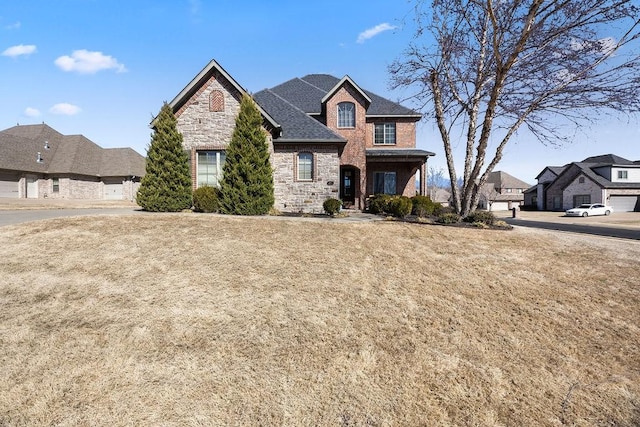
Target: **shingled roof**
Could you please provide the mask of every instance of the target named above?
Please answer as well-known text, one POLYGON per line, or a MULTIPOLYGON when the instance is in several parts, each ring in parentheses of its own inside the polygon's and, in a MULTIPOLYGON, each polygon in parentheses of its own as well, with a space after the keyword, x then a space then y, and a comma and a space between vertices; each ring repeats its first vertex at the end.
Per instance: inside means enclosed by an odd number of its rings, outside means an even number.
MULTIPOLYGON (((322 100, 328 94, 336 90, 338 86, 346 82, 352 82, 350 78, 346 76, 342 79, 326 74, 312 74, 299 78, 295 78, 272 88, 270 90, 301 110, 308 114, 315 115, 322 113, 322 100)), ((395 117, 399 116, 408 117, 419 119, 421 114, 398 103, 391 101, 372 92, 360 88, 352 83, 356 89, 362 92, 371 102, 367 111, 367 117, 395 117)))
POLYGON ((145 172, 145 158, 130 148, 120 148, 106 149, 102 148, 82 135, 63 135, 44 123, 39 125, 19 125, 0 131, 0 169, 37 173, 58 174, 70 174, 100 177, 131 176, 142 176, 145 172), (43 162, 36 162, 38 152, 43 162))

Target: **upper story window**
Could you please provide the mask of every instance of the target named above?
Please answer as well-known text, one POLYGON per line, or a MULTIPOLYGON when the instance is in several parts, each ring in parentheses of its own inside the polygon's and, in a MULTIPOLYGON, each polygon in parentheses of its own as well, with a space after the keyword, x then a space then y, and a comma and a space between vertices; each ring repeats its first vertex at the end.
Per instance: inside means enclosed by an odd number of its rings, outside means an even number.
POLYGON ((374 144, 389 145, 396 145, 396 123, 380 123, 374 125, 374 144))
POLYGON ((578 182, 581 184, 585 183, 585 178, 581 176, 580 178, 579 176, 578 182))
POLYGON ((617 173, 618 179, 624 179, 624 180, 628 179, 628 171, 624 170, 619 170, 617 173))
POLYGON ((299 181, 311 181, 313 178, 313 153, 304 152, 297 155, 297 176, 299 181))
POLYGON ((338 128, 355 128, 355 104, 348 102, 342 102, 338 104, 338 122, 337 124, 338 128))

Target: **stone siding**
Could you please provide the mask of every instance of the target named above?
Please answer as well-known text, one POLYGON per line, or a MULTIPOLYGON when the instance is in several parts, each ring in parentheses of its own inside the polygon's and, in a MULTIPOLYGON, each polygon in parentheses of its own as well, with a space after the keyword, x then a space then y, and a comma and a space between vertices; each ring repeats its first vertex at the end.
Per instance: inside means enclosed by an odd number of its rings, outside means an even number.
POLYGON ((338 198, 340 169, 340 159, 338 153, 338 147, 334 146, 300 144, 300 145, 275 146, 275 152, 271 153, 274 172, 275 208, 282 212, 323 213, 323 202, 329 198, 338 198), (301 152, 309 152, 314 154, 313 181, 297 181, 297 155, 301 152))
POLYGON ((175 114, 177 119, 177 127, 183 136, 183 145, 186 150, 197 149, 223 149, 227 147, 231 139, 235 126, 235 121, 239 112, 241 95, 237 90, 219 74, 215 73, 175 114), (213 93, 222 94, 223 104, 219 104, 219 97, 213 93))

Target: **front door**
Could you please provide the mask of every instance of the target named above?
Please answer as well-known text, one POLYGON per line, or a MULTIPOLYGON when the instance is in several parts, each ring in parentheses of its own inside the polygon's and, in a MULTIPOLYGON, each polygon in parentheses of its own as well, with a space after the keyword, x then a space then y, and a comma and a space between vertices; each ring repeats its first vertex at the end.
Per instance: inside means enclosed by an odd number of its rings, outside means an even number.
POLYGON ((341 171, 340 197, 343 202, 348 207, 354 203, 355 199, 356 172, 354 168, 342 168, 341 171))

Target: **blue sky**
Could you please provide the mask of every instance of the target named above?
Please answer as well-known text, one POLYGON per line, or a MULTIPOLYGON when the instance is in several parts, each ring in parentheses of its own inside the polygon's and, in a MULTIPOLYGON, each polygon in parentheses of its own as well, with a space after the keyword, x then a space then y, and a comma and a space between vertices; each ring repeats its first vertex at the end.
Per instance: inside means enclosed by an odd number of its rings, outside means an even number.
MULTIPOLYGON (((82 134, 103 147, 131 147, 142 154, 146 153, 151 133, 148 124, 165 101, 170 101, 211 59, 215 59, 248 91, 255 92, 310 73, 328 73, 340 78, 347 74, 362 87, 393 100, 403 99, 409 92, 390 91, 387 66, 400 55, 412 38, 411 2, 403 0, 368 0, 307 2, 298 0, 245 1, 219 0, 135 0, 126 2, 107 0, 6 1, 0 8, 0 80, 1 84, 0 129, 17 124, 46 123, 63 134, 82 134)), ((573 143, 560 148, 546 147, 525 134, 517 135, 507 148, 503 159, 497 168, 532 184, 536 175, 547 165, 561 165, 594 155, 612 153, 634 160, 640 160, 640 124, 637 118, 629 120, 606 120, 578 133, 573 143)), ((417 147, 437 153, 428 164, 439 169, 446 166, 442 144, 431 119, 419 123, 417 147)), ((462 171, 462 141, 456 159, 458 172, 462 171)))

